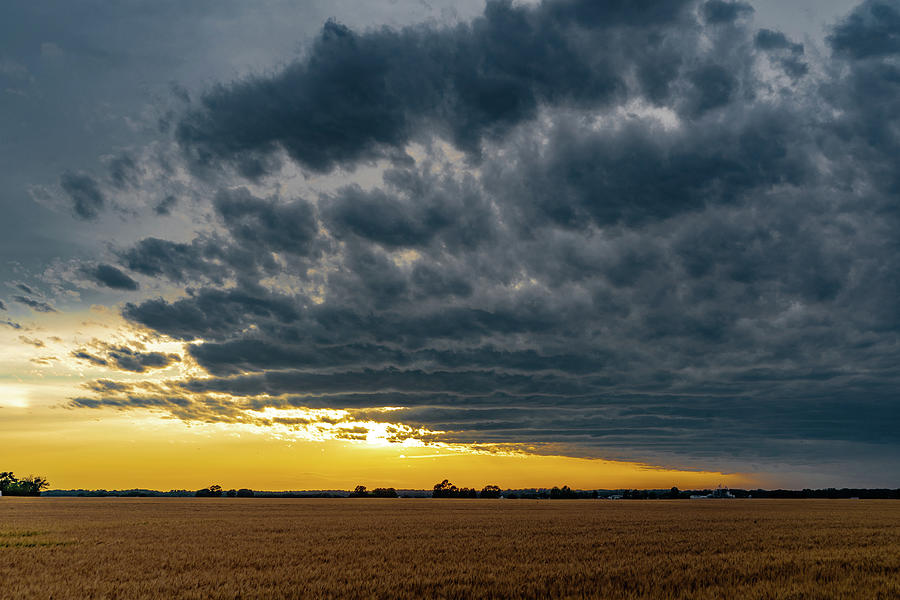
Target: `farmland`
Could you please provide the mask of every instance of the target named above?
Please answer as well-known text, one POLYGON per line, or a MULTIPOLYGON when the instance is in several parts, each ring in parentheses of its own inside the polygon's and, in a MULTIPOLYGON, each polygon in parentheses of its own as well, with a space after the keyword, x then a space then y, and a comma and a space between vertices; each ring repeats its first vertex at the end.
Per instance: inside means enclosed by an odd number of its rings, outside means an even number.
POLYGON ((0 578, 4 598, 295 598, 299 597, 456 598, 476 597, 719 598, 900 598, 900 501, 833 500, 578 501, 379 499, 284 500, 266 499, 153 499, 1 498, 0 503, 0 578))

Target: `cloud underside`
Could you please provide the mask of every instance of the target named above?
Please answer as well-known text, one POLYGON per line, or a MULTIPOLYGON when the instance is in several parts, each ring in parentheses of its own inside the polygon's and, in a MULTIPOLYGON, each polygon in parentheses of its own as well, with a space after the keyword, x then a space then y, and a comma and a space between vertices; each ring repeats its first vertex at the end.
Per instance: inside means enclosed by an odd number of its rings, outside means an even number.
MULTIPOLYGON (((138 275, 185 287, 180 300, 150 299, 125 304, 124 317, 178 341, 208 376, 169 381, 157 389, 96 387, 74 405, 154 408, 188 420, 232 420, 265 408, 309 407, 366 410, 392 405, 391 422, 436 431, 453 443, 563 444, 572 453, 711 465, 738 465, 757 459, 800 464, 900 452, 897 389, 900 265, 897 245, 900 139, 900 3, 886 0, 864 2, 831 30, 825 58, 808 59, 804 47, 776 31, 753 29, 749 4, 725 2, 605 2, 554 0, 532 7, 491 1, 481 18, 455 28, 429 26, 356 32, 330 21, 305 57, 274 73, 212 88, 174 128, 181 156, 195 175, 222 187, 206 204, 217 227, 186 243, 150 237, 119 251, 119 266, 100 265, 91 276, 105 286, 135 291, 138 275), (286 160, 314 178, 343 173, 350 181, 309 199, 251 192, 276 180, 286 160), (356 168, 375 166, 382 170, 381 184, 351 183, 356 168)), ((105 195, 84 176, 69 174, 63 184, 80 216, 93 219, 105 195)), ((133 164, 114 164, 124 187, 133 164)))

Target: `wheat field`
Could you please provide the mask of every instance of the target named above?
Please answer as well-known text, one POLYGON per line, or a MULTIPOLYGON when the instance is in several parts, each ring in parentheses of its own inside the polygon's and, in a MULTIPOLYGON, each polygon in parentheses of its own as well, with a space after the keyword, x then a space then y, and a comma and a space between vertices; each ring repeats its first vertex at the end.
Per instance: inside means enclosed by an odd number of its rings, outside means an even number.
POLYGON ((379 499, 171 499, 1 498, 0 503, 0 580, 3 598, 494 598, 900 598, 900 502, 828 500, 579 501, 379 499))

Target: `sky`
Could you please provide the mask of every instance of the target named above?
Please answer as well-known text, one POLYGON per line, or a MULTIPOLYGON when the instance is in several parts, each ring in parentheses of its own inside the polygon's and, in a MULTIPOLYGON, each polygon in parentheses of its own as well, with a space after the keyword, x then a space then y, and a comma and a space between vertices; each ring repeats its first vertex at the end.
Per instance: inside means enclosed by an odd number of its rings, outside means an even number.
POLYGON ((56 488, 198 488, 210 484, 261 489, 429 488, 444 477, 464 486, 617 488, 632 487, 897 487, 900 483, 900 252, 900 0, 778 2, 574 0, 461 2, 323 0, 67 2, 14 3, 0 31, 0 469, 44 475, 56 488))

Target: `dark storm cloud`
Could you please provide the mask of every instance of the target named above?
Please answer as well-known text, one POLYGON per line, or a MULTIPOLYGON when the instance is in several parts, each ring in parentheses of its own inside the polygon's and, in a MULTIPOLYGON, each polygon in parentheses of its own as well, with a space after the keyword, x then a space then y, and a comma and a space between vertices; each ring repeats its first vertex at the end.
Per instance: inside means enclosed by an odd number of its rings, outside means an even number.
POLYGON ((771 54, 776 61, 789 76, 795 79, 805 76, 809 69, 808 64, 801 59, 804 54, 804 45, 797 43, 791 42, 783 33, 767 29, 760 29, 753 40, 757 48, 771 54))
POLYGON ((426 122, 445 134, 460 148, 477 156, 482 136, 492 136, 536 115, 539 104, 602 105, 612 101, 626 90, 623 75, 612 62, 625 60, 622 47, 631 37, 638 46, 644 40, 658 44, 652 30, 681 20, 688 2, 639 3, 572 1, 542 3, 539 7, 515 6, 505 1, 489 2, 482 17, 469 24, 447 29, 412 27, 398 31, 383 29, 359 34, 335 22, 328 22, 307 56, 271 78, 253 78, 209 91, 201 100, 202 108, 192 112, 178 124, 177 139, 196 165, 208 165, 220 160, 232 162, 244 176, 257 177, 272 169, 276 150, 283 149, 292 158, 313 171, 328 171, 337 166, 393 154, 422 133, 416 131, 426 122))
POLYGON ((106 200, 97 183, 91 176, 81 173, 65 172, 60 179, 60 185, 72 204, 72 209, 77 217, 86 220, 95 219, 106 206, 106 200))
MULTIPOLYGON (((843 113, 833 125, 836 136, 845 147, 840 149, 828 148, 830 152, 844 153, 844 159, 857 164, 867 163, 868 184, 876 186, 886 194, 880 197, 870 196, 869 201, 879 203, 882 210, 895 214, 897 205, 896 195, 900 188, 900 173, 897 159, 900 142, 894 132, 900 121, 900 105, 895 101, 900 89, 900 70, 896 62, 900 47, 891 41, 900 39, 900 2, 864 2, 834 28, 828 39, 843 69, 843 77, 831 82, 825 90, 828 96, 843 113)), ((853 180, 858 183, 863 179, 857 176, 853 180)))
POLYGON ((293 322, 299 318, 300 310, 291 298, 285 295, 270 292, 260 287, 253 287, 245 289, 240 288, 221 290, 207 288, 194 292, 187 298, 170 303, 162 299, 148 300, 139 304, 127 303, 122 314, 134 321, 178 339, 189 340, 203 338, 215 340, 232 335, 232 332, 262 321, 285 324, 293 322))
POLYGON ((266 250, 304 255, 310 252, 318 230, 313 207, 307 202, 300 200, 284 203, 279 202, 275 199, 263 199, 255 197, 245 187, 232 190, 223 190, 218 193, 214 201, 214 208, 234 238, 242 244, 266 250))
MULTIPOLYGON (((527 227, 542 226, 548 223, 580 229, 590 225, 638 224, 670 217, 682 212, 700 209, 712 203, 737 202, 750 190, 781 184, 799 185, 810 172, 809 157, 801 151, 805 136, 798 122, 791 118, 790 107, 762 106, 747 108, 730 128, 702 127, 665 132, 657 123, 638 120, 623 124, 618 131, 585 132, 575 123, 562 123, 549 133, 549 143, 540 149, 524 145, 485 167, 493 175, 488 184, 495 193, 510 198, 503 206, 527 227)), ((730 75, 718 68, 702 69, 689 73, 691 82, 700 86, 699 94, 689 93, 693 111, 704 112, 726 101, 731 92, 730 75)))
POLYGON ((900 5, 894 0, 867 0, 855 8, 849 16, 836 26, 828 37, 828 41, 837 52, 857 59, 876 57, 900 53, 900 5))
POLYGON ((701 12, 706 22, 710 24, 714 24, 731 23, 739 18, 754 13, 753 6, 743 2, 731 2, 720 0, 710 0, 701 4, 701 12))
POLYGON ((783 33, 767 29, 760 29, 757 33, 754 39, 756 47, 765 50, 770 50, 787 49, 795 53, 802 54, 803 50, 802 44, 796 44, 791 42, 783 33))
POLYGON ((45 313, 57 312, 55 308, 46 302, 32 298, 19 295, 13 296, 13 300, 28 307, 37 312, 45 313))
POLYGON ((133 279, 119 269, 113 266, 105 264, 101 264, 91 268, 86 268, 82 270, 83 274, 102 286, 114 289, 123 290, 129 290, 133 291, 139 289, 139 284, 133 279))
POLYGON ((470 177, 459 181, 448 174, 423 172, 415 169, 390 169, 384 175, 385 189, 364 190, 358 185, 343 187, 332 197, 326 199, 325 220, 329 229, 340 239, 352 234, 380 244, 386 247, 403 248, 427 246, 434 241, 441 242, 452 248, 469 247, 488 242, 494 233, 490 206, 474 179, 470 177))
POLYGON ((191 356, 209 371, 219 375, 271 369, 304 368, 313 370, 361 365, 382 368, 400 368, 413 366, 438 367, 457 369, 476 368, 519 372, 554 371, 576 374, 592 373, 600 363, 609 362, 609 357, 590 353, 578 354, 542 355, 533 350, 514 351, 493 347, 448 351, 428 350, 406 351, 400 348, 375 344, 349 344, 324 348, 310 348, 300 344, 294 345, 257 338, 245 338, 221 343, 209 343, 188 346, 191 356))
POLYGON ((165 277, 175 282, 181 282, 206 278, 220 282, 225 270, 217 260, 220 256, 219 247, 210 241, 198 238, 191 243, 177 243, 157 238, 145 238, 132 247, 119 253, 121 264, 130 270, 151 277, 165 277))
MULTIPOLYGON (((239 422, 249 410, 299 407, 348 408, 377 420, 442 431, 427 441, 516 444, 579 455, 633 458, 665 464, 749 470, 755 460, 809 466, 844 459, 866 461, 896 452, 900 270, 898 243, 900 84, 893 43, 898 2, 866 2, 834 26, 828 42, 834 52, 822 58, 778 31, 750 26, 751 6, 736 2, 588 2, 556 0, 535 6, 489 3, 482 17, 454 29, 430 26, 357 32, 330 22, 304 57, 277 72, 213 88, 180 119, 176 134, 182 151, 201 169, 230 163, 251 180, 271 171, 285 156, 310 172, 345 168, 307 200, 248 190, 239 177, 207 196, 217 233, 203 233, 187 244, 150 237, 118 252, 121 268, 186 286, 183 298, 131 301, 121 313, 136 324, 185 342, 185 354, 210 376, 122 389, 99 383, 73 405, 153 408, 187 420, 239 422), (353 170, 378 158, 390 160, 377 185, 353 170), (447 159, 444 140, 463 152, 463 160, 447 159)), ((106 347, 94 357, 125 370, 132 354, 106 347)))

